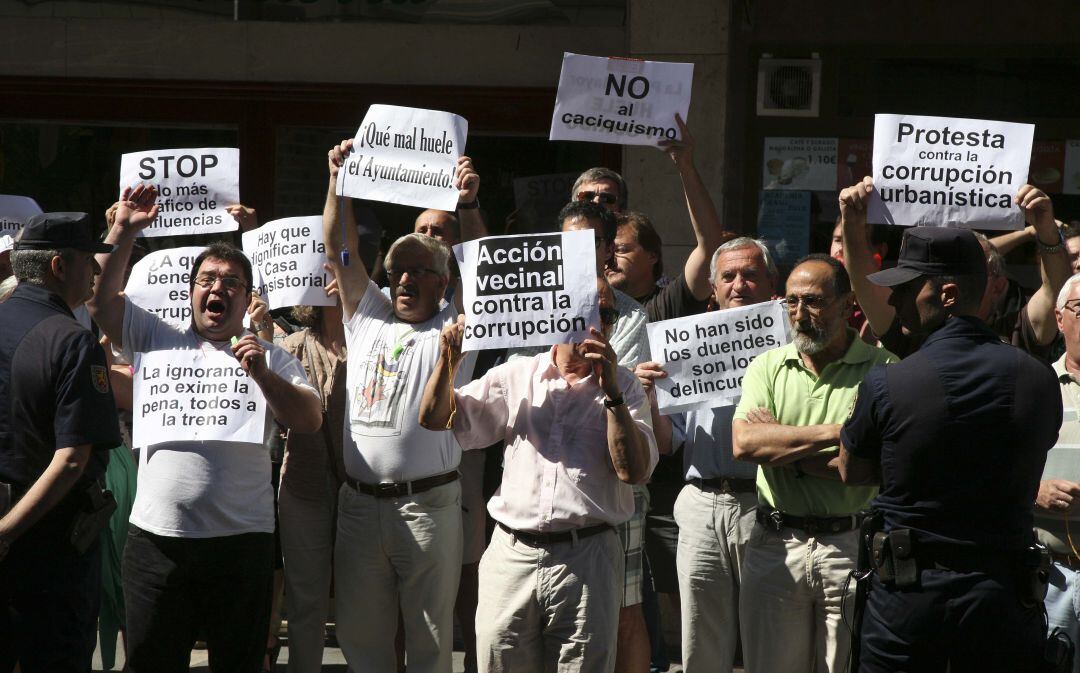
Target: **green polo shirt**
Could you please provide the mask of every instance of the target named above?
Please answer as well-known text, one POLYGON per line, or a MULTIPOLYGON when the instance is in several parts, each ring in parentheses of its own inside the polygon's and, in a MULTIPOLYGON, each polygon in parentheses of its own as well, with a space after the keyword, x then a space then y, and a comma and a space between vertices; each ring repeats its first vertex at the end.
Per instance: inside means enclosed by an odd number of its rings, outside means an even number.
MULTIPOLYGON (((770 410, 780 424, 798 426, 838 423, 845 421, 856 399, 858 387, 871 366, 899 361, 890 351, 868 345, 851 330, 854 339, 842 358, 827 365, 819 378, 805 366, 793 343, 770 350, 756 357, 747 368, 742 387, 742 396, 733 419, 745 420, 747 410, 761 407, 770 410)), ((849 514, 865 509, 878 491, 877 486, 846 486, 842 482, 808 475, 800 477, 792 468, 759 466, 757 484, 759 501, 795 516, 831 516, 849 514)), ((824 451, 837 452, 839 447, 832 447, 824 451)))

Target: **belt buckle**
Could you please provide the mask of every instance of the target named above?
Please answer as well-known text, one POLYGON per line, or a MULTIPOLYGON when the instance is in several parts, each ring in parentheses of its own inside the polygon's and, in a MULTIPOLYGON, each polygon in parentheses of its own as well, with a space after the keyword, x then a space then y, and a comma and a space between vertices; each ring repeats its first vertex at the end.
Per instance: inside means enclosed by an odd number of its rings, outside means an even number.
POLYGON ((398 485, 393 482, 380 482, 374 486, 376 496, 388 497, 399 495, 398 485))
POLYGON ((772 523, 774 531, 779 532, 783 529, 783 516, 780 510, 775 509, 766 516, 772 523))

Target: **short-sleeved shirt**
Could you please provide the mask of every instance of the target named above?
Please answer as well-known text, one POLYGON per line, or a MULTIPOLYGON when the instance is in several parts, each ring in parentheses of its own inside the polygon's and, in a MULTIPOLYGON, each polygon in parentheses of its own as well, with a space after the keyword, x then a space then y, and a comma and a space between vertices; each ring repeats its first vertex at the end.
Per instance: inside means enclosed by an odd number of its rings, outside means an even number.
POLYGON ((873 507, 883 513, 886 530, 911 528, 919 541, 930 544, 977 545, 987 549, 1016 550, 1032 543, 1032 508, 1047 452, 1055 442, 1062 417, 1058 383, 1050 367, 1007 343, 975 316, 953 317, 927 337, 919 350, 899 363, 870 371, 860 389, 858 401, 842 431, 843 446, 854 456, 881 463, 882 485, 873 507))
MULTIPOLYGON (((1058 380, 1063 408, 1063 419, 1056 444, 1048 453, 1042 476, 1042 480, 1063 479, 1074 482, 1080 482, 1080 464, 1075 457, 1080 449, 1080 418, 1077 413, 1080 408, 1080 381, 1065 368, 1066 355, 1062 355, 1052 366, 1058 380)), ((1080 515, 1074 514, 1067 517, 1071 525, 1067 529, 1065 517, 1035 509, 1035 529, 1038 539, 1053 552, 1064 554, 1074 554, 1068 539, 1072 530, 1080 531, 1080 515)))
MULTIPOLYGON (((419 406, 425 386, 439 358, 440 331, 457 317, 453 304, 446 303, 431 319, 417 324, 400 321, 394 314, 392 300, 371 281, 369 286, 345 325, 348 352, 346 420, 344 431, 344 464, 349 477, 366 484, 412 481, 456 470, 460 461, 461 450, 452 433, 428 430, 419 424, 419 406)), ((467 353, 454 376, 459 385, 469 380, 476 353, 467 353)))
POLYGON ((0 304, 0 465, 0 482, 12 484, 16 497, 21 496, 44 472, 57 450, 89 444, 93 452, 79 483, 85 484, 104 475, 109 450, 121 442, 114 397, 110 387, 105 353, 93 335, 75 319, 71 310, 59 296, 39 286, 21 282, 6 302, 0 304))
MULTIPOLYGON (((487 505, 492 518, 516 530, 558 531, 605 523, 614 525, 627 521, 634 511, 633 487, 617 479, 608 448, 607 424, 610 413, 603 405, 605 394, 592 374, 569 385, 554 362, 555 347, 530 359, 519 358, 489 370, 484 376, 458 389, 454 433, 465 449, 483 448, 503 439, 505 444, 502 484, 487 505)), ((641 385, 629 370, 616 368, 619 386, 636 427, 645 435, 650 455, 648 472, 656 466, 658 455, 648 403, 641 385)))
MULTIPOLYGON (((800 426, 842 423, 850 413, 860 383, 872 366, 897 361, 889 351, 868 345, 849 329, 850 346, 840 359, 828 364, 818 378, 803 362, 793 343, 767 351, 754 359, 747 368, 743 382, 742 395, 733 419, 745 420, 748 411, 758 407, 768 409, 781 425, 800 426)), ((759 501, 787 513, 798 516, 829 516, 850 514, 863 510, 878 491, 874 486, 848 486, 838 481, 809 475, 801 476, 791 468, 760 466, 757 478, 759 501)), ((830 447, 824 451, 838 451, 838 447, 830 447)))
POLYGON ((694 296, 685 279, 685 275, 681 274, 673 280, 662 287, 656 285, 648 296, 636 299, 645 309, 649 322, 655 322, 698 314, 704 312, 708 305, 708 299, 700 300, 694 296))
MULTIPOLYGON (((252 533, 272 533, 274 529, 274 506, 271 479, 272 466, 266 442, 277 431, 267 404, 263 443, 255 443, 180 439, 141 448, 137 492, 130 519, 131 523, 155 535, 184 538, 207 538, 252 533)), ((203 339, 191 327, 169 324, 125 298, 123 345, 125 358, 134 363, 135 353, 162 350, 209 350, 226 351, 232 347, 229 341, 216 342, 203 339)), ((269 369, 291 384, 304 388, 314 395, 319 395, 308 383, 303 368, 297 359, 273 344, 260 340, 269 369)))

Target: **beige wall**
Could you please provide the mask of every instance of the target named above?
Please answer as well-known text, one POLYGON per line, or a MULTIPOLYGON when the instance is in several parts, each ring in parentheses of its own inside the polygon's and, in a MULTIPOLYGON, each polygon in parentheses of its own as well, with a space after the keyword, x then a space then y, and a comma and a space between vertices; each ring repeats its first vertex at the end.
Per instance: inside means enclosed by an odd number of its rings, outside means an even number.
MULTIPOLYGON (((728 80, 729 0, 628 0, 628 31, 630 56, 650 60, 690 62, 695 64, 693 88, 688 124, 695 141, 695 161, 718 210, 722 212, 721 194, 727 84, 728 80)), ((626 147, 623 152, 623 171, 631 195, 630 206, 648 214, 660 232, 665 243, 665 272, 670 276, 680 273, 686 258, 694 243, 680 181, 673 164, 666 154, 648 147, 626 147)))

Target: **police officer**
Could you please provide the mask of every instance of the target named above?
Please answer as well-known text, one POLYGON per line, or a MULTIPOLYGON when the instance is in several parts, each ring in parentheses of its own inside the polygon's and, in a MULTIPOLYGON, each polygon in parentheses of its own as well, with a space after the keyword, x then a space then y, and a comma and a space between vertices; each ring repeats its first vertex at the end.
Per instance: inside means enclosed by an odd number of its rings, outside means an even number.
POLYGON ((82 673, 91 668, 100 586, 100 553, 93 524, 107 513, 98 482, 105 472, 108 450, 120 443, 116 410, 109 384, 105 353, 92 333, 78 323, 71 312, 90 297, 95 275, 100 271, 93 254, 113 249, 95 240, 86 213, 45 213, 30 219, 10 257, 18 285, 9 300, 0 305, 0 580, 0 670, 7 671, 18 661, 24 673, 68 671, 82 673))
MULTIPOLYGON (((986 282, 986 261, 980 244, 970 230, 916 227, 905 232, 897 267, 869 275, 871 282, 891 289, 890 301, 905 328, 926 338, 921 348, 902 362, 872 369, 865 378, 841 435, 840 471, 845 483, 881 481, 881 490, 873 505, 883 522, 882 531, 870 536, 874 572, 863 619, 860 671, 1032 671, 1038 669, 1045 637, 1039 602, 1033 588, 1032 507, 1046 455, 1055 440, 1062 416, 1059 389, 1049 367, 1005 343, 976 315, 986 282)), ((1043 193, 1028 188, 1018 198, 1022 209, 1049 212, 1049 201, 1043 193)))

